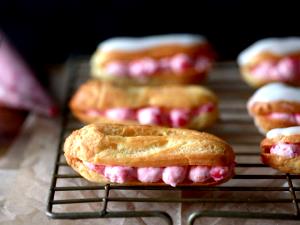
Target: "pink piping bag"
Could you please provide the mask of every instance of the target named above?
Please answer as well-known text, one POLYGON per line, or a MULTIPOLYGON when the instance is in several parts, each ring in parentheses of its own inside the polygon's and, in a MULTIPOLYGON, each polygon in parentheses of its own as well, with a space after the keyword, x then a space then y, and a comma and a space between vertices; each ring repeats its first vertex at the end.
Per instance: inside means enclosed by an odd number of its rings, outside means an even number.
POLYGON ((48 116, 55 116, 58 112, 58 108, 50 97, 42 87, 36 79, 33 73, 29 68, 24 61, 5 36, 3 32, 2 33, 0 29, 0 103, 9 107, 13 108, 26 110, 35 112, 36 113, 48 116))

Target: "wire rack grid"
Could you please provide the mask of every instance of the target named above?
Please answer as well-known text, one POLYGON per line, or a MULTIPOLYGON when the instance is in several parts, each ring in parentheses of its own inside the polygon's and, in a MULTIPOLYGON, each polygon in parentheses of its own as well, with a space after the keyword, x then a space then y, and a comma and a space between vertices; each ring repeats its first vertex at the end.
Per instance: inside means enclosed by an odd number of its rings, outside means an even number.
MULTIPOLYGON (((262 164, 259 157, 259 143, 263 137, 258 133, 246 111, 246 101, 254 91, 241 81, 236 65, 231 62, 217 64, 211 74, 207 85, 216 92, 220 99, 220 107, 221 117, 217 124, 207 131, 227 140, 233 147, 237 156, 236 174, 231 180, 221 186, 203 187, 193 187, 145 186, 131 186, 112 184, 95 185, 85 181, 82 177, 71 170, 64 159, 62 148, 65 137, 73 130, 82 126, 70 113, 66 104, 63 112, 60 138, 49 194, 46 214, 53 219, 72 219, 109 218, 156 217, 162 219, 168 224, 173 224, 172 215, 164 210, 153 210, 152 203, 158 203, 181 204, 181 207, 192 208, 186 214, 185 224, 193 224, 198 220, 205 218, 232 218, 300 220, 299 207, 300 176, 280 173, 262 164), (126 209, 117 211, 107 205, 112 203, 116 204, 127 203, 141 203, 145 205, 149 204, 149 208, 144 210, 126 209), (158 193, 150 196, 128 195, 117 195, 125 192, 152 192, 158 193), (94 205, 83 210, 80 205, 94 205), (92 195, 86 194, 79 195, 78 192, 93 193, 92 195), (175 196, 167 194, 172 192, 177 193, 175 196), (80 180, 74 184, 73 180, 80 180)), ((66 103, 81 83, 88 79, 88 65, 86 59, 78 58, 68 61, 67 66, 69 78, 66 103)))

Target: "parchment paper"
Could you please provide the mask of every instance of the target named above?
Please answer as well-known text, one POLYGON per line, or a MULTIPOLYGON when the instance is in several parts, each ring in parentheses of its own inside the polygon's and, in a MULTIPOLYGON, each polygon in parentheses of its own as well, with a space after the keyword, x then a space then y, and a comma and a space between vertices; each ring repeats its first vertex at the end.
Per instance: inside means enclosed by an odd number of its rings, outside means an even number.
MULTIPOLYGON (((153 219, 149 218, 143 219, 100 219, 71 221, 61 220, 52 220, 47 218, 45 214, 47 199, 51 176, 53 169, 59 130, 59 121, 31 116, 23 133, 25 135, 30 132, 30 138, 24 150, 20 148, 14 151, 8 152, 7 158, 3 158, 4 165, 9 165, 8 161, 18 155, 23 159, 19 169, 4 169, 0 173, 2 184, 0 189, 1 193, 0 197, 1 205, 0 224, 45 224, 96 224, 158 224, 162 223, 160 219, 153 219)), ((153 203, 145 205, 140 203, 134 204, 122 204, 114 203, 109 205, 108 209, 119 210, 150 210, 166 210, 169 214, 173 216, 175 224, 180 224, 180 204, 165 204, 153 203)), ((153 195, 157 196, 160 193, 154 192, 113 191, 111 196, 118 197, 124 196, 131 197, 145 197, 153 195)), ((92 197, 97 195, 91 191, 89 193, 83 192, 62 193, 62 198, 67 197, 92 197)), ((94 206, 87 204, 75 206, 76 211, 86 210, 94 206)), ((80 183, 72 182, 67 180, 60 185, 77 185, 80 183)), ((170 192, 169 196, 179 195, 178 193, 170 192)), ((62 209, 67 210, 68 206, 62 209)))

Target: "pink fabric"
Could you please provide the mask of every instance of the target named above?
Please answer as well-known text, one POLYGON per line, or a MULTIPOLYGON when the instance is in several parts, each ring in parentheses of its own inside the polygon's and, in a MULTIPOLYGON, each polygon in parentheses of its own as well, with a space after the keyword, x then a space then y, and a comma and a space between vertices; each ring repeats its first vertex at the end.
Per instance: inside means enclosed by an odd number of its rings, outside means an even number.
POLYGON ((280 143, 271 147, 270 152, 272 154, 273 154, 284 157, 288 158, 292 158, 296 157, 300 155, 300 145, 298 144, 292 144, 280 143))
POLYGON ((131 167, 117 166, 106 166, 104 170, 104 176, 112 182, 119 183, 123 183, 134 180, 136 179, 137 175, 136 169, 131 167))
POLYGON ((210 174, 212 178, 216 181, 219 181, 223 179, 228 176, 229 172, 229 168, 228 167, 224 167, 216 166, 217 167, 213 167, 210 171, 210 174))
POLYGON ((50 116, 54 116, 58 112, 58 108, 54 104, 50 97, 49 97, 35 78, 32 71, 28 67, 20 56, 4 36, 4 35, 0 30, 0 102, 10 107, 24 109, 33 111, 42 114, 50 116))
POLYGON ((210 168, 206 166, 192 166, 190 169, 188 177, 189 179, 190 180, 194 182, 203 182, 210 179, 211 177, 210 172, 210 168))
POLYGON ((185 180, 185 176, 186 178, 187 169, 186 167, 176 166, 172 166, 164 168, 162 176, 162 181, 163 179, 164 183, 168 184, 174 187, 178 184, 185 180))
POLYGON ((162 176, 163 168, 157 167, 140 167, 142 168, 137 168, 137 177, 139 181, 146 183, 151 183, 160 181, 162 178, 162 176))
POLYGON ((259 64, 254 68, 253 68, 251 72, 253 76, 259 77, 263 79, 277 80, 282 81, 289 81, 300 80, 300 60, 298 59, 293 58, 289 57, 284 57, 276 63, 277 62, 271 61, 265 61, 259 64))
POLYGON ((123 120, 131 120, 135 119, 135 114, 134 110, 133 110, 126 108, 113 108, 105 111, 105 116, 110 119, 122 121, 123 120))

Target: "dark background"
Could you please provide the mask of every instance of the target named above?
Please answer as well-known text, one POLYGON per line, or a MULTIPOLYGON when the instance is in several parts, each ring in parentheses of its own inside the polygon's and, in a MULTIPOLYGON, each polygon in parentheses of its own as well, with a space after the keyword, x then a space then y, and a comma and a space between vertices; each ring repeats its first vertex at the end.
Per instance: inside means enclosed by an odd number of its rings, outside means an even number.
POLYGON ((300 36, 300 12, 297 1, 251 1, 221 0, 193 1, 186 0, 182 1, 171 1, 113 0, 109 1, 57 0, 0 0, 0 26, 41 78, 45 64, 63 63, 70 54, 91 54, 101 40, 114 36, 140 36, 156 34, 185 32, 202 34, 206 36, 217 52, 220 60, 229 60, 236 59, 238 53, 250 44, 259 39, 272 36, 286 36, 295 35, 300 36))

